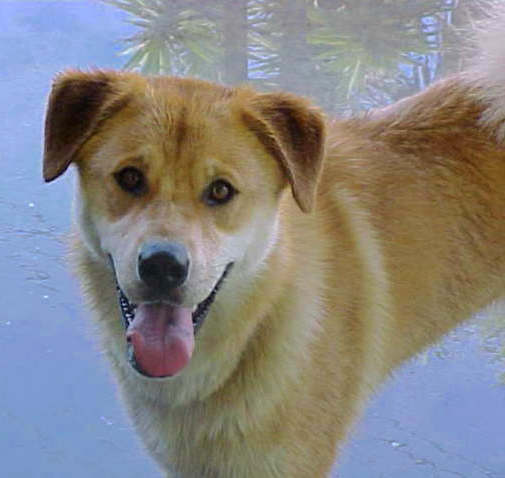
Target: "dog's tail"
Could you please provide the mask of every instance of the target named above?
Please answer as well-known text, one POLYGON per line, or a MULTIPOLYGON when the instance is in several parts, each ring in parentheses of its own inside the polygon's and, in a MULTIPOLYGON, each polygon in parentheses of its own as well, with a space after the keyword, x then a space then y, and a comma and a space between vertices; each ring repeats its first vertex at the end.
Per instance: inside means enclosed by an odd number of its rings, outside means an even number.
POLYGON ((505 3, 493 5, 491 18, 484 21, 476 27, 477 53, 467 74, 469 79, 476 87, 478 99, 485 104, 485 110, 482 116, 484 126, 494 132, 499 142, 505 143, 505 3))

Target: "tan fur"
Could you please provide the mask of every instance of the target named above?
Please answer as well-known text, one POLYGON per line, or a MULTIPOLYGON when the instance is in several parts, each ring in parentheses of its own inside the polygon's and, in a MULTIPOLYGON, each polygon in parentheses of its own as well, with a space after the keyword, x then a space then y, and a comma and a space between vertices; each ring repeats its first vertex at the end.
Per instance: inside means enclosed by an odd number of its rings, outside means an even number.
POLYGON ((80 171, 73 253, 86 298, 94 310, 104 346, 116 372, 122 396, 147 449, 168 474, 173 470, 185 477, 225 478, 250 477, 306 478, 327 476, 338 449, 369 395, 394 367, 440 338, 444 333, 505 293, 505 148, 501 143, 505 129, 505 70, 502 41, 490 41, 486 55, 494 61, 479 64, 478 74, 464 73, 439 82, 424 92, 359 119, 325 121, 322 115, 305 101, 288 94, 259 94, 245 88, 229 89, 199 81, 167 78, 145 79, 133 74, 68 72, 58 78, 48 107, 45 167, 47 181, 60 175, 72 160, 80 171), (190 364, 176 377, 160 380, 142 378, 127 364, 114 284, 105 253, 113 254, 122 287, 134 298, 138 291, 134 271, 136 252, 143 239, 160 236, 185 242, 195 262, 181 300, 190 305, 203 299, 230 258, 237 262, 196 339, 196 349, 190 364), (111 175, 117 168, 132 164, 144 169, 150 183, 149 193, 136 199, 119 190, 111 175), (216 176, 229 178, 240 192, 231 203, 214 210, 201 202, 201 190, 216 176), (80 125, 74 106, 78 102, 83 110, 84 125, 80 125), (97 102, 96 78, 106 85, 97 102), (62 85, 74 85, 57 102, 62 85), (75 120, 66 135, 65 118, 75 120), (76 101, 88 92, 92 101, 76 101))

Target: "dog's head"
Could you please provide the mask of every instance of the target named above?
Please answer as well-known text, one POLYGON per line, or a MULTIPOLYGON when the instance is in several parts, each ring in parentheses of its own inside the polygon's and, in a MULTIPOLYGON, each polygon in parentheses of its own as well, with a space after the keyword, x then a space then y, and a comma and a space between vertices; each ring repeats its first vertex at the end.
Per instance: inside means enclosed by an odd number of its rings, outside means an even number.
POLYGON ((196 80, 161 77, 146 78, 132 73, 70 71, 56 77, 49 100, 45 124, 44 179, 49 182, 61 175, 72 162, 78 168, 78 226, 84 242, 95 259, 111 266, 117 281, 133 365, 145 375, 158 377, 176 375, 188 362, 194 347, 194 333, 201 325, 228 275, 254 276, 276 245, 279 201, 288 184, 301 210, 307 212, 312 209, 323 156, 324 140, 324 122, 320 114, 304 100, 288 94, 259 94, 247 88, 229 88, 196 80))

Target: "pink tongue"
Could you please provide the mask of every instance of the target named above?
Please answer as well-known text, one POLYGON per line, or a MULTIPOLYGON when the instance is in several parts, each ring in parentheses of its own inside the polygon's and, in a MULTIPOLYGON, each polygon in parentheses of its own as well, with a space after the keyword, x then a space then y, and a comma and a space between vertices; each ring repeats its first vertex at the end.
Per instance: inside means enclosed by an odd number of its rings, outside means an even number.
POLYGON ((194 348, 194 336, 191 309, 161 304, 142 304, 137 307, 134 320, 127 330, 127 339, 132 343, 136 360, 143 372, 152 377, 162 377, 175 375, 186 366, 190 359, 194 348))

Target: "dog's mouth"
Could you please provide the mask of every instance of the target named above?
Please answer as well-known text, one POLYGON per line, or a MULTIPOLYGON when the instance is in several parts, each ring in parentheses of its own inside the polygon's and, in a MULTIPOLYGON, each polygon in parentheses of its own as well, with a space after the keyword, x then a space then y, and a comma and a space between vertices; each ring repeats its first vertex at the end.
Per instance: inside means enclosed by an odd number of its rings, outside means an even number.
POLYGON ((174 376, 188 364, 194 348, 194 337, 203 324, 217 295, 233 265, 229 263, 216 283, 209 295, 195 307, 191 308, 174 305, 162 301, 136 304, 131 303, 120 287, 114 269, 120 312, 126 335, 128 361, 136 371, 144 376, 152 378, 160 378, 174 376))

